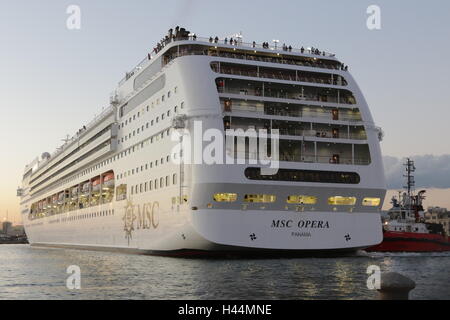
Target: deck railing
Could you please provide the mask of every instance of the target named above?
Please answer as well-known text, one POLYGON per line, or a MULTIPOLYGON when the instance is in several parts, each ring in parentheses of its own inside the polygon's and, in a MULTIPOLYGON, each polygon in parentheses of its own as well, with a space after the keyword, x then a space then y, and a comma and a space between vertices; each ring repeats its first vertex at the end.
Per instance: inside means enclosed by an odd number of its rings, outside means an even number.
MULTIPOLYGON (((212 45, 227 45, 231 48, 261 49, 276 53, 294 53, 301 54, 307 57, 314 58, 328 58, 335 59, 335 54, 324 51, 318 51, 317 49, 309 48, 294 48, 285 50, 282 46, 269 45, 268 47, 263 46, 263 44, 254 42, 250 43, 243 42, 238 39, 231 45, 229 39, 225 43, 225 39, 220 39, 216 42, 214 38, 198 37, 191 35, 188 37, 182 37, 175 39, 170 39, 163 44, 166 46, 173 42, 184 41, 189 41, 212 45)), ((163 50, 163 46, 160 50, 155 49, 149 53, 147 55, 141 62, 129 72, 127 72, 124 78, 118 84, 121 85, 131 77, 163 50)), ((188 52, 181 52, 173 55, 173 59, 186 55, 191 55, 194 53, 188 52)), ((293 64, 297 64, 292 61, 280 59, 280 63, 293 64)), ((329 69, 338 69, 337 67, 329 69)), ((197 53, 202 54, 202 51, 197 53)), ((327 68, 327 66, 322 66, 327 68)))

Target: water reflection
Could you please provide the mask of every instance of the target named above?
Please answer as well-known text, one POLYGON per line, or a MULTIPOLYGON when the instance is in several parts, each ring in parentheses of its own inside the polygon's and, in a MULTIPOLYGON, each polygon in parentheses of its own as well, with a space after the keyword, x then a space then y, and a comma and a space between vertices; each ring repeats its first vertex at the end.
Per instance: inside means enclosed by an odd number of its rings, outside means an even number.
POLYGON ((394 271, 405 274, 417 282, 417 287, 412 293, 412 299, 450 299, 450 254, 426 255, 400 255, 362 254, 353 257, 329 258, 273 259, 196 260, 128 255, 113 253, 68 250, 31 248, 27 246, 0 246, 0 255, 3 259, 3 270, 0 275, 0 299, 377 299, 377 293, 366 288, 367 277, 366 270, 369 265, 379 265, 383 272, 394 271), (79 292, 66 289, 65 282, 68 276, 65 269, 70 265, 79 265, 82 273, 82 288, 79 292))

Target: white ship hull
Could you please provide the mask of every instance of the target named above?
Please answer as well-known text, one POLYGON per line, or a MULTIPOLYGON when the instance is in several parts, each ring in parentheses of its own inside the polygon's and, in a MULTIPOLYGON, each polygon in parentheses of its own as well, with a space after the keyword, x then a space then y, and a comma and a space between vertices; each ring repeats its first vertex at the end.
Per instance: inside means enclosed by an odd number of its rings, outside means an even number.
MULTIPOLYGON (((130 235, 124 230, 123 213, 119 216, 93 218, 93 222, 86 225, 83 220, 79 223, 55 228, 54 223, 38 227, 28 234, 30 244, 37 246, 62 247, 112 251, 120 251, 132 253, 174 255, 188 253, 196 254, 205 251, 227 252, 246 251, 292 251, 349 251, 365 248, 382 241, 381 225, 379 230, 374 230, 373 226, 379 224, 379 217, 370 213, 358 213, 355 217, 347 214, 325 213, 290 213, 265 211, 263 215, 258 211, 248 211, 244 213, 240 211, 230 212, 211 211, 197 212, 187 217, 188 213, 160 212, 156 229, 150 222, 148 228, 133 230, 130 235), (319 228, 319 222, 327 226, 319 228), (358 225, 357 230, 352 225, 358 225)), ((115 212, 124 212, 125 208, 117 208, 115 212)), ((80 210, 80 215, 89 210, 80 210)))

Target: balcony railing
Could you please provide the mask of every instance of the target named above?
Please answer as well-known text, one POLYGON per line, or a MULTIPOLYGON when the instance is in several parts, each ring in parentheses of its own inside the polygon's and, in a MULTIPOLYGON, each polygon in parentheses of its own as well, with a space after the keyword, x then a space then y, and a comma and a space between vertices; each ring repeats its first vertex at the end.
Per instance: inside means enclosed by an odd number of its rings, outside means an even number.
MULTIPOLYGON (((367 135, 362 133, 344 132, 336 134, 331 131, 318 129, 316 130, 308 130, 288 128, 281 128, 273 127, 272 130, 278 130, 280 135, 294 136, 305 137, 312 137, 328 139, 342 139, 363 140, 367 140, 367 135)), ((247 130, 252 129, 257 130, 255 131, 266 129, 269 135, 272 129, 261 126, 253 125, 243 126, 245 125, 235 125, 231 124, 231 125, 228 129, 236 130, 237 129, 247 130)))
POLYGON ((315 94, 307 94, 300 92, 288 92, 280 90, 268 89, 263 90, 259 90, 251 88, 246 89, 240 88, 231 88, 227 87, 225 90, 223 87, 218 87, 218 92, 226 94, 235 94, 244 95, 259 96, 271 98, 285 99, 305 101, 314 101, 327 103, 346 104, 352 105, 356 103, 353 99, 345 97, 330 96, 326 96, 315 94))
POLYGON ((269 72, 261 72, 249 70, 244 70, 233 68, 223 68, 213 67, 213 71, 223 74, 251 77, 289 81, 304 82, 320 84, 328 85, 345 86, 347 85, 346 81, 339 80, 335 79, 328 79, 311 77, 299 76, 297 72, 294 74, 288 74, 269 72))
MULTIPOLYGON (((280 153, 278 161, 308 163, 330 164, 339 165, 369 165, 371 162, 370 158, 361 156, 356 156, 353 158, 350 156, 344 157, 340 157, 338 161, 332 155, 326 156, 305 155, 293 154, 288 153, 280 151, 280 153)), ((258 160, 260 154, 251 152, 236 152, 235 159, 258 160)))
MULTIPOLYGON (((248 112, 257 113, 263 115, 279 116, 283 117, 304 118, 320 118, 328 120, 338 121, 361 122, 362 120, 361 116, 357 114, 353 115, 339 113, 338 116, 334 115, 332 111, 324 110, 320 108, 320 111, 308 110, 309 111, 297 110, 288 110, 284 108, 277 109, 273 109, 269 107, 246 104, 244 105, 237 103, 234 101, 232 105, 233 106, 225 107, 222 110, 226 113, 231 114, 234 112, 248 112)), ((315 106, 311 106, 308 108, 318 108, 315 106)))
MULTIPOLYGON (((316 118, 322 118, 331 120, 335 120, 331 111, 323 111, 319 112, 313 111, 296 111, 278 110, 272 111, 267 109, 264 113, 268 115, 279 116, 307 118, 307 117, 316 118)), ((361 117, 357 116, 344 115, 340 114, 336 121, 348 121, 355 122, 362 121, 361 117)), ((235 109, 235 105, 233 105, 233 109, 235 109)))

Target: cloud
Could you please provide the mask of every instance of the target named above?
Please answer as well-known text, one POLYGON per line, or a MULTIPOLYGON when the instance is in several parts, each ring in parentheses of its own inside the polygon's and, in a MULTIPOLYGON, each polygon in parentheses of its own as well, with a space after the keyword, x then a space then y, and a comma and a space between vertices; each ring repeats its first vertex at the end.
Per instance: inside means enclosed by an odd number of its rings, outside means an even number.
MULTIPOLYGON (((433 155, 424 155, 420 156, 415 156, 410 158, 415 161, 416 172, 414 173, 416 185, 416 188, 450 188, 450 155, 435 156, 433 155)), ((388 185, 388 189, 397 189, 402 188, 405 184, 405 179, 403 176, 405 173, 405 169, 404 165, 406 158, 399 158, 388 156, 383 157, 386 178, 388 185)))

